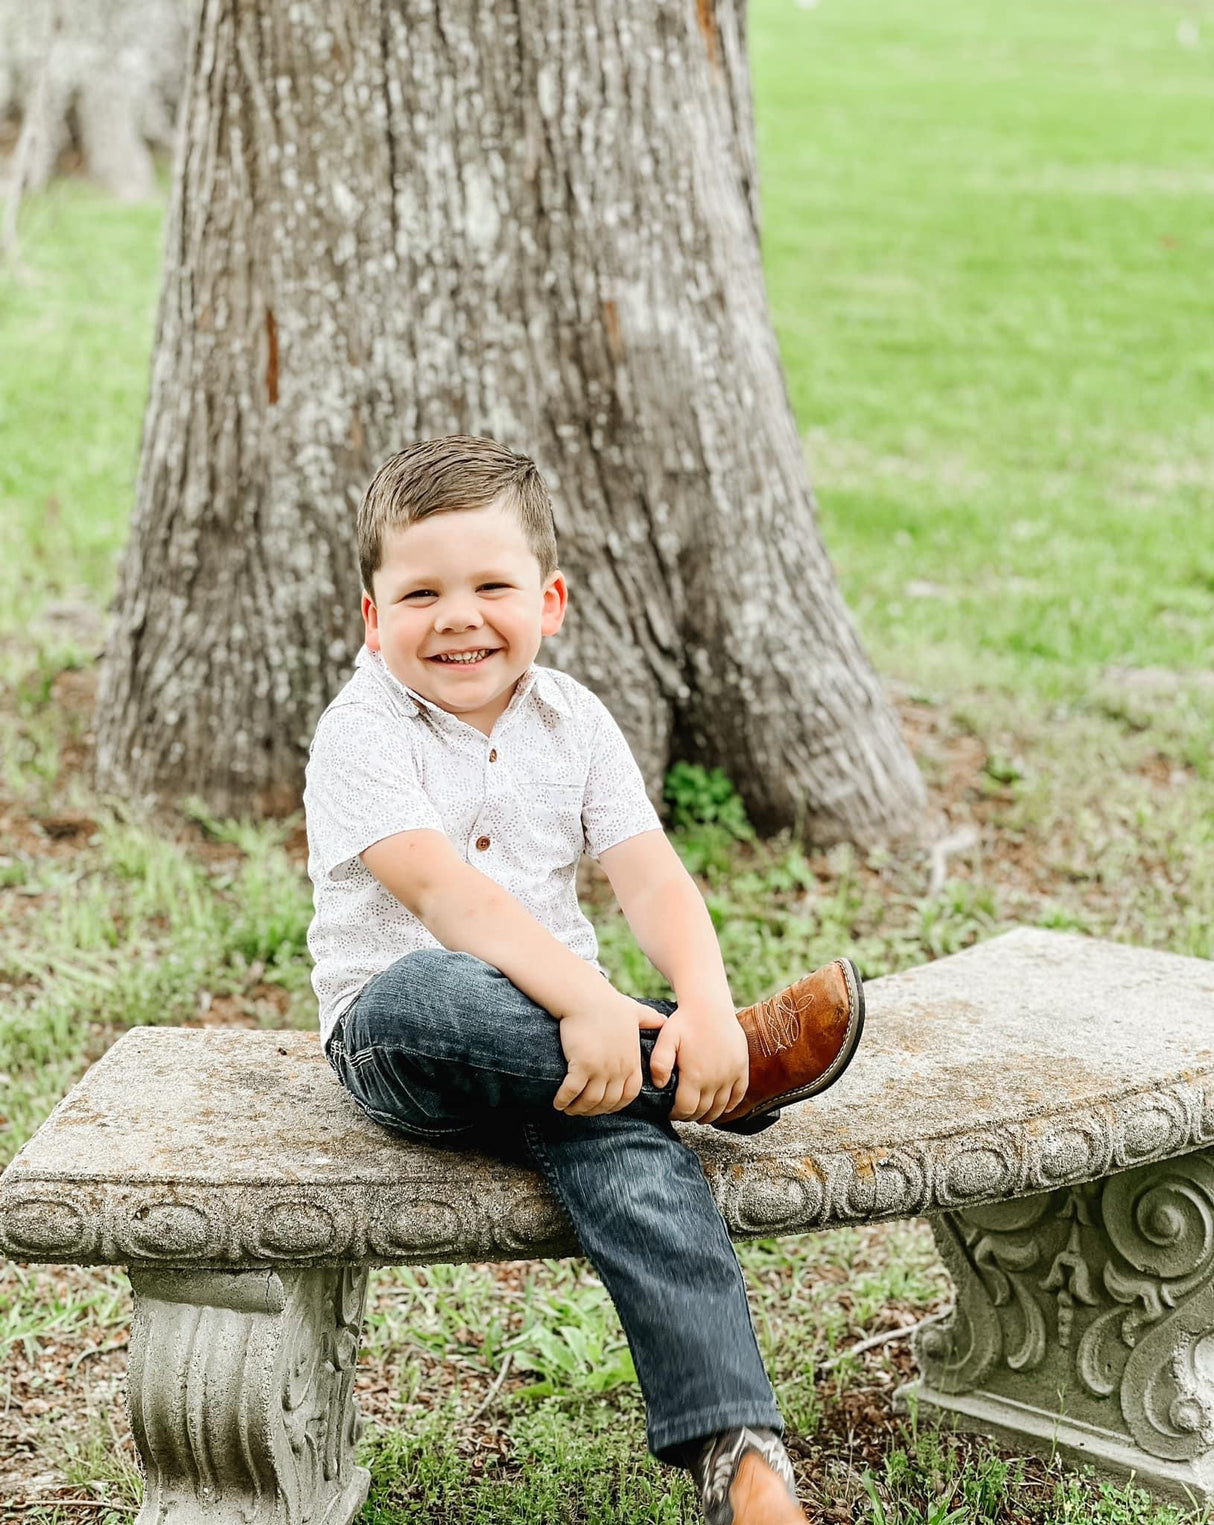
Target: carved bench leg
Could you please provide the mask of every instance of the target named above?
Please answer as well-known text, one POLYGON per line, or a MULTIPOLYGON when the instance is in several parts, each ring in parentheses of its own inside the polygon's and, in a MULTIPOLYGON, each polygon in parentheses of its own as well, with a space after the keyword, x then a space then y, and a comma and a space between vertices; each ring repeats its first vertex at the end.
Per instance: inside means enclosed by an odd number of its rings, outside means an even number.
POLYGON ((951 1320, 922 1330, 914 1345, 923 1380, 898 1392, 899 1407, 915 1392, 921 1408, 952 1413, 959 1427, 997 1434, 1015 1446, 1083 1462, 1169 1497, 1214 1502, 1214 1152, 1208 1150, 1081 1185, 996 1205, 945 1214, 932 1221, 936 1241, 957 1288, 951 1320))
POLYGON ((353 1462, 359 1419, 352 1391, 368 1272, 357 1268, 286 1269, 257 1271, 131 1269, 134 1309, 131 1337, 130 1402, 132 1426, 145 1474, 145 1496, 135 1525, 349 1525, 366 1499, 370 1474, 353 1462))

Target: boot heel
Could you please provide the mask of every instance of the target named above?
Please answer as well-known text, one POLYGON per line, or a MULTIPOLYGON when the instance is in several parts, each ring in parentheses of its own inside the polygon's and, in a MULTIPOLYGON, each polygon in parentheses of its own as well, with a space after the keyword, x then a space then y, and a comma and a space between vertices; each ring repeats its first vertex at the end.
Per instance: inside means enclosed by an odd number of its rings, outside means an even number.
POLYGON ((720 1123, 716 1125, 722 1130, 744 1135, 753 1135, 761 1132, 778 1122, 782 1114, 782 1108, 776 1108, 770 1111, 757 1115, 752 1114, 734 1123, 720 1123))

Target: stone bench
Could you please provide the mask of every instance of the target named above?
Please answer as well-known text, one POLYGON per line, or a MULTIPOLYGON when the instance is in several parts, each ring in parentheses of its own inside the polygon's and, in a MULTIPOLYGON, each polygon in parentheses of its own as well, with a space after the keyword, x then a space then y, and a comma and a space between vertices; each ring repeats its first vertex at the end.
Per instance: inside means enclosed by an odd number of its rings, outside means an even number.
MULTIPOLYGON (((683 1124, 737 1240, 927 1214, 958 1292, 952 1317, 919 1333, 917 1401, 1028 1450, 1053 1449, 1169 1495, 1214 1499, 1214 964, 1055 933, 1024 930, 869 985, 867 1032, 857 1060, 836 1087, 750 1139, 683 1124)), ((576 1253, 571 1227, 536 1172, 475 1153, 452 1154, 399 1139, 361 1117, 324 1062, 313 1034, 144 1028, 126 1032, 63 1101, 0 1178, 0 1249, 15 1261, 126 1265, 135 1292, 130 1354, 130 1415, 147 1482, 139 1524, 344 1525, 359 1511, 369 1480, 353 1459, 358 1417, 351 1393, 369 1266, 500 1260, 576 1253)))

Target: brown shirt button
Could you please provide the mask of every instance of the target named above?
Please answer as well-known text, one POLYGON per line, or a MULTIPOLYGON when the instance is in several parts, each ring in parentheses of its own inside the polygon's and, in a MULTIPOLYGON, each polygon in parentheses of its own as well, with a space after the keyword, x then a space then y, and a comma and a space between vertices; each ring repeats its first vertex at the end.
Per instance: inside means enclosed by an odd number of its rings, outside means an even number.
POLYGON ((489 754, 488 759, 491 763, 497 761, 498 754, 496 749, 492 749, 489 754))
POLYGON ((490 838, 487 836, 482 836, 476 840, 475 846, 478 850, 485 851, 490 845, 490 838))

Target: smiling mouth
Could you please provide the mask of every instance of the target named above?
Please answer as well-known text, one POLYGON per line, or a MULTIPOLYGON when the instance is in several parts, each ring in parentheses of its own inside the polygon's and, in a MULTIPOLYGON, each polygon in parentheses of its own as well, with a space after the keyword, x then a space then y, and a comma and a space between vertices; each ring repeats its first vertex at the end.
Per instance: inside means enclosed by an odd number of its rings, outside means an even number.
POLYGON ((499 649, 497 648, 484 648, 468 652, 460 653, 440 654, 427 659, 443 665, 466 667, 479 666, 499 649))

